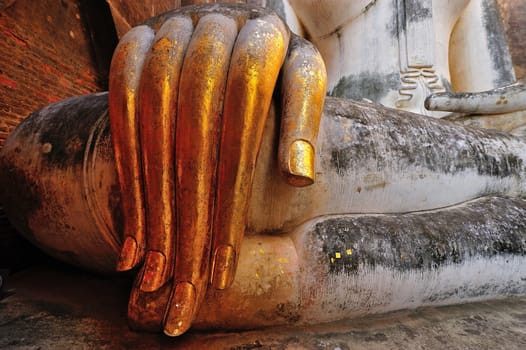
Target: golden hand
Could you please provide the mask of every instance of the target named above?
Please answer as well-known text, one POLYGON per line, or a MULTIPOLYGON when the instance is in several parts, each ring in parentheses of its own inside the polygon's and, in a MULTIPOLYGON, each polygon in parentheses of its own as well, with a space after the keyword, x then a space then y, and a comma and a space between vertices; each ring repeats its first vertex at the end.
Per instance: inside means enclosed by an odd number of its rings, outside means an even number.
POLYGON ((324 64, 318 52, 311 44, 291 34, 280 18, 268 10, 236 5, 190 7, 167 13, 133 29, 124 36, 115 51, 110 74, 110 121, 119 181, 122 193, 124 221, 124 240, 118 270, 128 270, 144 262, 132 291, 129 314, 136 324, 148 324, 148 303, 166 303, 163 327, 166 334, 175 336, 183 333, 189 328, 205 295, 208 283, 218 289, 227 288, 233 281, 246 222, 248 203, 256 161, 269 108, 280 71, 282 75, 282 124, 278 158, 281 171, 291 185, 304 186, 314 181, 314 145, 324 100, 326 79, 324 64), (167 294, 167 281, 171 291, 167 294))

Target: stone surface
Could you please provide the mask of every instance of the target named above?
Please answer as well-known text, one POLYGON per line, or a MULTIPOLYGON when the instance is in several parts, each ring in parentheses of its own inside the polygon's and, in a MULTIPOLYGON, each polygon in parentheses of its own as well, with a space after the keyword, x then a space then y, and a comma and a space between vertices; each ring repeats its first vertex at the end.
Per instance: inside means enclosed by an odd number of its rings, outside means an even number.
MULTIPOLYGON (((277 228, 272 236, 247 235, 243 245, 236 283, 227 291, 210 298, 199 319, 204 325, 234 329, 296 323, 317 323, 432 304, 440 305, 492 298, 496 296, 524 294, 526 290, 524 262, 526 201, 507 198, 486 198, 463 203, 475 197, 493 195, 516 196, 525 193, 526 144, 503 133, 463 128, 455 124, 368 104, 329 98, 325 107, 319 167, 318 184, 311 186, 303 202, 314 210, 298 210, 298 216, 283 221, 295 228, 288 236, 274 234, 285 230, 282 225, 264 226, 254 232, 268 232, 268 228, 277 228), (459 205, 425 213, 421 210, 454 205, 459 205), (293 237, 287 241, 270 241, 271 237, 293 237), (338 213, 357 213, 361 211, 369 215, 334 215, 338 213), (395 214, 417 210, 418 214, 395 214), (286 255, 279 252, 287 246, 286 255)), ((117 202, 111 201, 115 178, 110 165, 111 157, 96 157, 111 154, 109 141, 93 145, 109 137, 105 124, 106 94, 75 98, 44 108, 22 123, 2 149, 2 166, 10 171, 1 180, 10 189, 1 200, 10 204, 10 218, 26 236, 58 259, 99 271, 113 271, 118 251, 118 228, 106 235, 104 227, 119 227, 117 217, 111 217, 117 202), (117 242, 112 248, 104 236, 117 242), (107 164, 103 171, 97 171, 99 164, 107 164)), ((254 188, 255 201, 251 204, 265 220, 287 213, 289 203, 302 203, 286 197, 262 197, 264 193, 273 195, 268 184, 254 188)), ((154 299, 161 301, 157 311, 149 300, 144 310, 155 315, 151 327, 159 329, 172 286, 168 285, 154 299)), ((280 183, 271 177, 264 177, 256 184, 280 183)), ((262 162, 264 170, 275 168, 262 162)), ((147 319, 143 314, 134 321, 147 319)))
POLYGON ((126 327, 126 297, 130 282, 127 278, 102 277, 85 273, 51 262, 10 276, 0 301, 0 349, 171 349, 223 349, 234 350, 306 349, 311 350, 332 349, 524 349, 526 345, 526 297, 445 307, 412 310, 330 324, 301 328, 289 328, 285 327, 238 333, 200 333, 192 332, 179 338, 169 338, 161 334, 135 333, 126 327))

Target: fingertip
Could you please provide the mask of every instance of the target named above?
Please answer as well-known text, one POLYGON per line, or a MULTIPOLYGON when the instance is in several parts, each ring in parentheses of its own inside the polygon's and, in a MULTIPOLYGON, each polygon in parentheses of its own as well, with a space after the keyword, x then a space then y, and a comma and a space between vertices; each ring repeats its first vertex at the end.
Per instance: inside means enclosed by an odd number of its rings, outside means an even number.
POLYGON ((284 174, 288 183, 293 186, 298 187, 304 187, 313 184, 314 180, 314 169, 315 153, 314 148, 311 143, 305 140, 295 140, 290 146, 287 155, 288 157, 284 171, 284 174))
POLYGON ((327 80, 326 70, 322 57, 312 44, 297 36, 292 36, 291 41, 291 46, 283 69, 282 82, 283 109, 281 134, 280 138, 279 153, 280 170, 287 182, 291 185, 297 187, 305 187, 314 183, 315 173, 315 150, 314 146, 317 136, 323 110, 327 80))
POLYGON ((117 271, 126 271, 131 269, 137 265, 138 259, 138 245, 136 240, 132 236, 127 236, 123 244, 119 258, 116 268, 117 271))
POLYGON ((139 287, 141 291, 146 292, 153 292, 157 290, 162 287, 165 282, 164 278, 166 265, 166 257, 162 253, 155 251, 149 251, 146 256, 144 270, 141 281, 139 287))
POLYGON ((215 249, 214 258, 212 264, 212 269, 211 282, 212 286, 216 289, 221 290, 228 288, 232 284, 234 277, 235 271, 236 251, 232 245, 222 245, 215 249))
POLYGON ((164 333, 169 336, 174 337, 181 335, 189 329, 193 320, 195 313, 196 291, 192 283, 188 282, 178 282, 175 288, 164 323, 164 333))

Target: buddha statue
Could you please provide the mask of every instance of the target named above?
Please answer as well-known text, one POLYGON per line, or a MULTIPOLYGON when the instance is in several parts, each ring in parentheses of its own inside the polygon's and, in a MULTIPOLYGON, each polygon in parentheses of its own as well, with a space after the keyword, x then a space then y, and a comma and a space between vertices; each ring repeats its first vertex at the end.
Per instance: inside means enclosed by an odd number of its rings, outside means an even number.
MULTIPOLYGON (((458 30, 465 27, 487 39, 478 22, 464 12, 473 7, 485 12, 487 1, 379 1, 346 1, 320 7, 320 1, 289 1, 282 16, 301 29, 317 48, 289 30, 281 18, 265 8, 236 5, 190 6, 158 16, 129 31, 119 42, 112 62, 109 93, 76 97, 39 109, 13 132, 2 150, 2 201, 16 228, 45 251, 69 263, 104 272, 138 269, 128 309, 131 324, 138 329, 159 330, 176 337, 190 328, 253 328, 271 325, 325 322, 369 313, 524 293, 525 240, 526 142, 505 132, 470 128, 447 120, 454 114, 483 113, 519 113, 524 108, 524 86, 515 83, 510 65, 496 65, 495 42, 484 46, 489 61, 478 67, 488 75, 467 74, 461 64, 474 59, 456 52, 465 48, 458 30), (346 99, 325 97, 326 92, 346 99)), ((501 49, 498 60, 508 59, 501 49)))

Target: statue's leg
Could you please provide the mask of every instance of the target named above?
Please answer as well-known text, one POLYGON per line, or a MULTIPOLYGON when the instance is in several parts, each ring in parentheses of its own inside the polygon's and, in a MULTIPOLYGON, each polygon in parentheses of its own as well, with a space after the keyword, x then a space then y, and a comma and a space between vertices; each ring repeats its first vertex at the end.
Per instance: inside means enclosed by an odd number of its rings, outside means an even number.
POLYGON ((526 200, 498 197, 485 197, 459 205, 425 212, 383 215, 351 215, 323 217, 309 222, 295 230, 292 235, 297 250, 299 265, 303 267, 299 280, 300 323, 311 323, 334 320, 368 314, 431 305, 441 305, 463 303, 526 293, 526 284, 524 280, 526 256, 526 200))
POLYGON ((1 163, 2 202, 7 215, 17 230, 45 252, 63 261, 90 269, 107 273, 114 270, 121 244, 121 237, 115 232, 121 232, 123 227, 120 191, 116 181, 115 164, 109 134, 107 110, 108 106, 107 92, 93 95, 76 97, 40 109, 27 118, 11 133, 2 150, 1 163))
MULTIPOLYGON (((233 286, 226 291, 209 290, 194 326, 203 329, 248 329, 289 324, 314 324, 424 306, 455 304, 525 294, 526 284, 523 279, 526 272, 526 204, 524 200, 499 197, 487 197, 449 208, 418 213, 379 215, 340 215, 326 216, 309 221, 289 234, 280 236, 259 235, 246 237, 242 249, 238 271, 233 286)), ((142 309, 141 319, 131 320, 134 327, 156 330, 161 324, 160 309, 142 309)), ((169 290, 164 289, 142 301, 167 300, 169 290)))
MULTIPOLYGON (((524 241, 524 201, 519 199, 490 198, 467 204, 461 207, 417 214, 342 215, 311 220, 317 216, 338 213, 307 210, 306 224, 293 226, 290 235, 281 237, 255 236, 248 239, 241 257, 241 271, 231 292, 211 292, 204 310, 216 310, 214 321, 200 319, 203 326, 218 322, 243 299, 248 311, 220 324, 239 328, 242 324, 256 326, 266 324, 257 318, 251 296, 273 291, 278 299, 267 299, 263 312, 290 315, 279 322, 317 322, 325 319, 309 319, 301 310, 313 310, 326 291, 341 291, 343 286, 351 285, 343 295, 333 295, 347 305, 337 317, 346 317, 362 313, 364 300, 376 300, 387 293, 381 282, 385 276, 391 291, 398 287, 400 295, 375 308, 366 308, 364 312, 379 312, 399 307, 409 307, 439 301, 471 300, 475 292, 465 292, 466 299, 455 299, 461 289, 486 283, 490 285, 517 286, 507 290, 492 287, 479 293, 490 296, 521 292, 524 286, 516 283, 521 264, 517 264, 524 241), (413 297, 402 299, 405 283, 397 284, 396 276, 407 282, 422 274, 429 290, 415 288, 413 297), (511 269, 496 276, 492 269, 506 263, 500 258, 509 258, 511 269), (464 275, 462 280, 447 280, 450 268, 464 275), (465 237, 470 237, 477 246, 463 246, 465 237), (481 277, 479 281, 472 281, 473 270, 481 277), (280 281, 282 271, 287 287, 275 282, 280 281), (315 294, 318 283, 323 287, 321 294, 315 294), (369 286, 370 292, 358 294, 369 286), (378 272, 381 279, 371 279, 378 272)), ((312 192, 298 189, 265 202, 277 219, 295 211, 294 205, 275 207, 275 199, 295 201, 296 194, 321 210, 331 208, 322 190, 340 194, 334 197, 341 213, 353 213, 353 200, 374 200, 379 195, 390 201, 399 193, 406 193, 405 201, 423 198, 421 193, 412 193, 416 187, 425 194, 426 187, 436 183, 429 193, 466 201, 474 194, 524 195, 525 143, 506 134, 465 128, 454 124, 390 110, 377 106, 330 99, 326 103, 322 128, 318 179, 322 184, 312 192), (390 181, 383 186, 374 183, 357 190, 371 174, 380 173, 390 181), (464 191, 462 186, 471 186, 460 198, 456 192, 464 191), (388 188, 393 185, 399 190, 393 193, 388 188), (426 145, 434 139, 441 143, 426 145), (436 193, 441 187, 446 193, 436 193)), ((14 131, 2 150, 2 199, 15 226, 46 251, 66 261, 94 269, 111 271, 117 258, 122 224, 119 193, 108 127, 106 93, 65 100, 36 112, 14 131)), ((141 327, 158 326, 157 319, 161 314, 150 308, 151 317, 139 318, 141 327)), ((275 226, 269 225, 256 232, 270 230, 275 226)), ((268 181, 272 184, 278 180, 270 176, 268 181)), ((269 167, 269 163, 261 162, 260 167, 269 167)), ((254 192, 263 191, 261 187, 255 187, 254 192)))
MULTIPOLYGON (((526 191, 526 143, 507 133, 475 128, 467 128, 455 123, 386 108, 373 104, 328 98, 325 104, 318 142, 317 165, 317 180, 312 186, 300 190, 288 188, 275 173, 275 162, 270 151, 261 152, 251 203, 250 228, 253 232, 273 232, 288 231, 305 221, 324 214, 410 212, 440 208, 460 203, 483 196, 498 194, 510 196, 524 195, 526 191)), ((273 147, 270 138, 266 147, 273 147)))
MULTIPOLYGON (((289 187, 278 173, 274 153, 274 129, 268 128, 258 162, 250 206, 251 212, 248 224, 250 232, 277 232, 290 231, 305 221, 325 214, 407 212, 433 209, 453 205, 482 196, 497 194, 512 196, 524 195, 526 187, 526 144, 508 134, 479 129, 466 128, 451 123, 365 104, 336 99, 328 99, 322 120, 319 142, 317 181, 313 186, 301 189, 289 187)), ((20 124, 7 140, 1 154, 3 185, 1 195, 10 219, 21 233, 65 261, 108 272, 114 270, 115 253, 122 239, 123 221, 120 203, 121 196, 117 182, 107 115, 107 93, 73 98, 41 109, 20 124), (100 263, 96 260, 98 250, 105 257, 100 263)))

